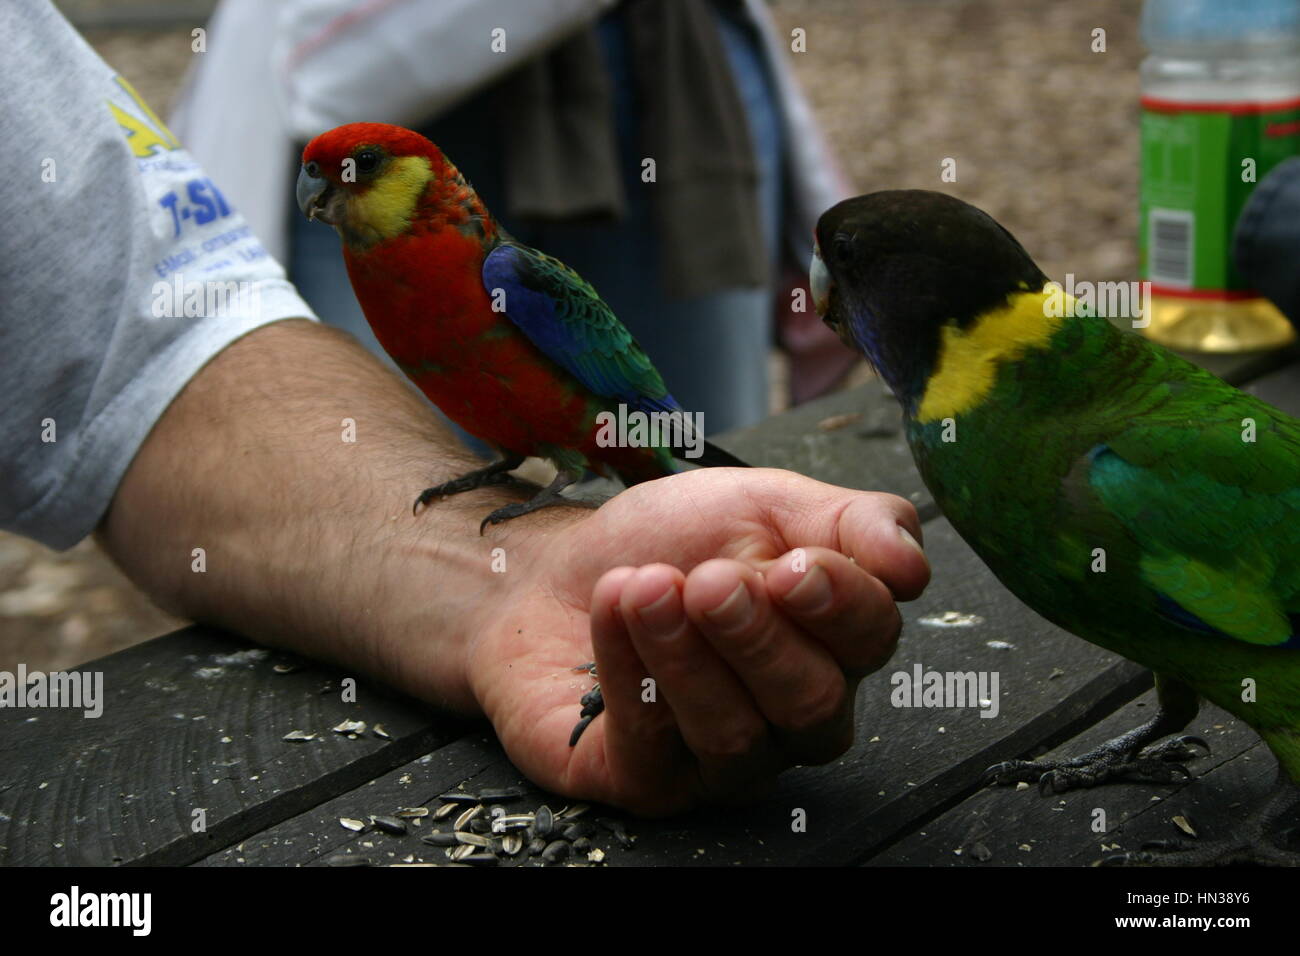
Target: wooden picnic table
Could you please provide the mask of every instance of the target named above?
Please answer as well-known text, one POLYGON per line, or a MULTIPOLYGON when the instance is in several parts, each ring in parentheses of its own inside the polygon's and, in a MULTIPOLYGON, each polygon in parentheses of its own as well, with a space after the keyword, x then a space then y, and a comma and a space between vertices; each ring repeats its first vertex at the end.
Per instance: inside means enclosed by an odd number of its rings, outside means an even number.
MULTIPOLYGON (((1046 623, 1008 594, 939 514, 912 465, 893 399, 875 383, 823 399, 729 436, 722 443, 754 463, 792 469, 842 486, 896 492, 919 507, 934 578, 923 598, 903 606, 905 629, 894 659, 862 683, 857 700, 857 738, 850 752, 827 766, 790 769, 762 803, 742 809, 706 809, 664 821, 640 821, 599 807, 592 815, 622 818, 636 841, 627 849, 602 829, 593 838, 608 865, 1087 865, 1109 847, 1136 848, 1146 840, 1179 836, 1171 818, 1188 815, 1202 837, 1220 833, 1272 783, 1274 760, 1251 729, 1208 705, 1189 728, 1213 746, 1213 755, 1192 762, 1193 780, 1166 785, 1122 784, 1043 798, 1033 789, 983 788, 981 771, 999 761, 1049 752, 1078 753, 1144 720, 1155 705, 1149 672, 1046 623), (890 704, 891 674, 924 670, 999 673, 1000 714, 983 720, 976 709, 896 708, 890 704), (1106 810, 1106 833, 1094 832, 1095 808, 1106 810), (806 813, 806 831, 791 827, 796 809, 806 813)), ((255 646, 235 636, 196 625, 87 664, 83 669, 104 672, 104 711, 96 720, 69 709, 0 711, 0 865, 200 864, 205 865, 320 865, 348 854, 380 863, 445 860, 444 851, 420 841, 427 819, 404 835, 348 830, 338 822, 420 805, 439 806, 442 792, 524 784, 485 723, 455 719, 363 680, 352 704, 340 697, 341 671, 309 662, 255 646), (344 720, 365 720, 368 730, 354 738, 330 730, 344 720), (293 729, 316 733, 310 742, 284 741, 293 729)), ((1295 350, 1263 355, 1201 358, 1204 365, 1292 414, 1300 414, 1300 371, 1295 350)), ((571 801, 532 789, 518 806, 562 808, 571 801)))

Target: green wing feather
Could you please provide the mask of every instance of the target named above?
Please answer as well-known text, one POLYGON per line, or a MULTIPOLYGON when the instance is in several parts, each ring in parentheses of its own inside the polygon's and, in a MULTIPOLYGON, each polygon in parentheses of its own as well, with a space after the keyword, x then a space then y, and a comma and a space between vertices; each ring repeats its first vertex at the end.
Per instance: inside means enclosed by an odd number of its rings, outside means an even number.
POLYGON ((1167 602, 1167 615, 1180 620, 1180 611, 1217 633, 1252 644, 1298 646, 1295 616, 1300 607, 1300 422, 1198 370, 1191 381, 1177 380, 1166 384, 1169 394, 1162 406, 1115 432, 1091 454, 1088 481, 1104 505, 1140 545, 1140 570, 1145 582, 1167 602))

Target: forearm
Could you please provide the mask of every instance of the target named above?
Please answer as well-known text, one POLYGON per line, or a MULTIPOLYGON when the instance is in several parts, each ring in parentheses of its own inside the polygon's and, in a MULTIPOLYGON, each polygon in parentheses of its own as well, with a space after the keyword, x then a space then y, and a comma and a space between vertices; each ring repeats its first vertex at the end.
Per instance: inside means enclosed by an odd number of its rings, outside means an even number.
POLYGON ((474 708, 463 668, 464 644, 472 633, 473 608, 497 586, 477 530, 479 519, 509 492, 485 490, 446 499, 412 519, 411 503, 422 488, 480 465, 410 390, 352 340, 323 326, 291 320, 255 331, 220 353, 194 378, 160 419, 128 471, 98 532, 100 541, 136 584, 163 606, 178 614, 364 671, 459 710, 474 708), (412 659, 409 638, 422 632, 425 652, 412 659), (345 418, 355 422, 355 441, 344 441, 345 418))

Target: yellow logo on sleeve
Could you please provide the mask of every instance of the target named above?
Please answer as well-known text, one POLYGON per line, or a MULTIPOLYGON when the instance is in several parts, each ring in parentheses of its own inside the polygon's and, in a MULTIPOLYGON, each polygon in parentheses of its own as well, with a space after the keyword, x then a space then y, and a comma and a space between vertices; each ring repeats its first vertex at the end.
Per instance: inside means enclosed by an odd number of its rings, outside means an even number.
POLYGON ((134 156, 144 158, 181 148, 181 144, 132 86, 123 76, 117 76, 116 81, 144 115, 144 119, 126 111, 110 100, 106 102, 114 118, 123 129, 134 156))

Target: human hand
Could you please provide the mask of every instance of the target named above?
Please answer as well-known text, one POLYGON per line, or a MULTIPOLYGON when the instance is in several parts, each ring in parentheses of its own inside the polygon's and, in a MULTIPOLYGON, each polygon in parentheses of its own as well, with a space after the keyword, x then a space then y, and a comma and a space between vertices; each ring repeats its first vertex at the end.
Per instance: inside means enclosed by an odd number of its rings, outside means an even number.
POLYGON ((916 598, 929 580, 929 567, 917 543, 921 528, 912 504, 892 495, 845 490, 777 469, 702 469, 631 487, 593 513, 563 510, 513 524, 492 541, 509 560, 499 593, 488 595, 464 646, 465 679, 516 766, 539 784, 566 795, 608 802, 649 816, 754 795, 790 765, 828 762, 851 745, 854 695, 859 679, 883 665, 892 654, 902 623, 894 601, 916 598), (591 659, 593 649, 607 709, 570 749, 569 736, 590 678, 573 667, 591 659), (643 703, 643 681, 653 678, 656 700, 643 703))

